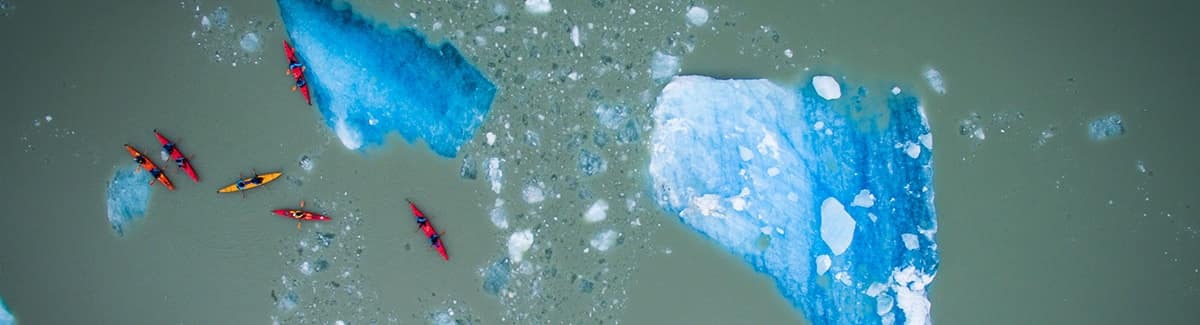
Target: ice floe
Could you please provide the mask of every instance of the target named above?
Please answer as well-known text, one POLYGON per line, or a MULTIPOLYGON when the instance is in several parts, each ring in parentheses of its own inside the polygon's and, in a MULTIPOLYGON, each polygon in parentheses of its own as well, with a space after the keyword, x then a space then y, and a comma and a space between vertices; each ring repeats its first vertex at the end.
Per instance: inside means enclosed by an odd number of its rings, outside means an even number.
POLYGON ((525 0, 524 4, 527 11, 534 14, 546 14, 552 10, 552 6, 550 0, 525 0))
POLYGON ((689 23, 693 26, 701 26, 707 23, 709 18, 709 14, 707 10, 701 7, 697 7, 693 6, 686 11, 686 16, 689 23))
POLYGON ((602 221, 607 218, 607 211, 609 207, 608 203, 605 200, 601 199, 594 202, 586 211, 583 216, 584 220, 589 223, 594 223, 602 221))
POLYGON ((927 322, 929 305, 924 288, 934 280, 939 260, 933 236, 937 229, 933 203, 932 137, 916 97, 882 90, 877 98, 865 89, 839 83, 841 100, 829 100, 819 94, 816 81, 793 91, 764 80, 721 80, 698 76, 680 76, 670 80, 655 103, 649 172, 656 202, 692 228, 742 258, 757 269, 774 278, 778 288, 813 324, 874 323, 888 322, 918 324, 927 322), (875 282, 885 286, 872 296, 866 295, 866 286, 875 282), (907 234, 925 234, 926 245, 917 240, 915 249, 907 234), (883 112, 849 117, 846 112, 883 112), (880 122, 884 127, 856 127, 880 122), (914 146, 919 149, 915 158, 909 153, 914 146))
POLYGON ((836 79, 831 76, 820 75, 812 77, 812 83, 818 95, 827 100, 833 100, 841 98, 842 95, 840 86, 836 79))
POLYGON ((1120 115, 1114 113, 1091 121, 1088 125, 1089 135, 1094 140, 1105 140, 1123 135, 1125 132, 1123 121, 1120 115))
POLYGON ((146 212, 151 193, 149 172, 140 171, 139 166, 130 166, 117 169, 108 185, 106 193, 107 211, 107 217, 111 227, 119 235, 123 236, 125 232, 131 223, 144 217, 146 212))
POLYGON ((532 246, 534 239, 534 235, 529 229, 517 231, 511 234, 507 242, 508 251, 509 255, 509 259, 515 263, 520 263, 523 259, 524 255, 532 246))
POLYGON ((348 5, 335 8, 330 2, 310 0, 278 0, 280 11, 292 44, 305 65, 315 103, 344 146, 351 149, 380 144, 388 133, 397 132, 410 142, 421 138, 439 155, 453 157, 464 142, 471 139, 489 111, 496 88, 449 43, 431 44, 417 31, 410 28, 390 29, 384 24, 365 18, 348 5))
POLYGON ((943 78, 940 72, 934 68, 930 67, 923 72, 923 76, 934 91, 939 94, 945 94, 946 90, 943 78))
POLYGON ((615 231, 611 229, 607 229, 596 234, 590 241, 590 246, 595 249, 602 252, 608 250, 615 244, 619 234, 615 231))

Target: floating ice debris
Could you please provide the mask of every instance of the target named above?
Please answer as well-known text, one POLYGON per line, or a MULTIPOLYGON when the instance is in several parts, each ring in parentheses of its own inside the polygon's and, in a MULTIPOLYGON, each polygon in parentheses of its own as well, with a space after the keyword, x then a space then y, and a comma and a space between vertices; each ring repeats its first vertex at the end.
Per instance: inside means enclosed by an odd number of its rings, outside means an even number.
POLYGON ((701 26, 708 22, 709 14, 707 10, 702 7, 692 7, 685 13, 689 23, 693 26, 701 26))
POLYGON ((584 214, 584 220, 589 223, 594 223, 602 221, 606 219, 607 215, 606 213, 609 207, 608 203, 605 200, 601 199, 596 201, 588 208, 584 214))
POLYGON ((930 67, 924 71, 923 76, 927 81, 932 89, 940 95, 944 95, 946 91, 944 83, 942 76, 939 71, 934 68, 930 67))
POLYGON ((856 195, 850 205, 853 206, 866 208, 870 208, 874 205, 876 197, 872 195, 870 191, 866 189, 863 189, 856 195))
POLYGON ((132 222, 143 217, 146 212, 151 193, 149 184, 150 178, 149 173, 141 171, 137 165, 129 167, 123 167, 116 170, 112 179, 109 183, 106 194, 107 198, 107 217, 113 230, 122 237, 126 229, 132 222))
POLYGON ((53 117, 50 115, 46 115, 44 118, 44 120, 48 123, 53 121, 53 117))
POLYGON ((493 157, 488 160, 488 163, 486 169, 486 174, 487 178, 491 184, 492 191, 499 195, 502 186, 502 182, 503 172, 500 166, 501 161, 498 157, 493 157))
POLYGON ((258 34, 254 32, 246 32, 242 37, 239 42, 240 47, 243 51, 251 53, 258 52, 261 47, 261 42, 260 38, 258 34))
POLYGON ((919 242, 918 237, 914 234, 904 233, 906 234, 901 234, 901 238, 903 242, 905 247, 910 250, 914 250, 919 248, 919 242))
POLYGON ((314 271, 312 266, 308 261, 304 261, 304 262, 300 264, 298 268, 301 273, 305 275, 312 275, 314 271))
POLYGON ((504 205, 504 200, 497 198, 495 201, 493 209, 490 211, 489 216, 490 221, 497 227, 501 229, 505 229, 508 228, 507 215, 503 207, 504 205))
POLYGON ((652 56, 650 73, 652 78, 656 80, 665 80, 674 76, 680 71, 680 65, 678 57, 665 54, 661 52, 655 52, 652 56))
MULTIPOLYGON (((0 325, 11 325, 15 324, 15 318, 9 310, 1 297, 0 300, 0 325)), ((0 10, 4 10, 1 6, 0 10)))
POLYGON ((531 247, 533 243, 534 237, 533 233, 529 229, 517 231, 511 234, 507 242, 509 258, 513 263, 520 263, 523 259, 524 255, 531 247))
POLYGON ((572 26, 570 33, 570 38, 575 47, 580 47, 581 45, 580 32, 578 26, 572 26))
POLYGON ((812 83, 818 95, 827 100, 832 100, 839 99, 842 95, 839 83, 831 76, 820 75, 812 77, 812 83))
POLYGON ((601 252, 606 251, 612 247, 616 242, 617 238, 619 235, 617 232, 611 229, 609 229, 600 232, 593 236, 590 242, 591 247, 601 252))
POLYGON ((627 117, 627 113, 625 107, 605 104, 599 104, 595 110, 599 123, 603 126, 609 129, 617 129, 620 125, 620 123, 625 121, 627 117))
POLYGON ((381 144, 387 134, 397 132, 409 142, 422 138, 436 154, 453 158, 464 142, 472 138, 489 110, 496 88, 450 43, 429 44, 423 35, 411 28, 390 29, 387 25, 365 18, 349 6, 335 6, 327 1, 305 0, 278 0, 282 17, 293 45, 305 63, 314 101, 344 146, 357 150, 366 146, 381 144))
POLYGON ((486 138, 486 144, 490 146, 494 145, 495 144, 496 136, 493 132, 487 132, 485 136, 486 138))
POLYGON ((306 171, 312 172, 311 171, 314 166, 311 157, 307 155, 303 155, 298 161, 299 167, 306 171))
POLYGON ((923 139, 930 131, 916 99, 908 95, 866 91, 846 93, 840 101, 825 101, 811 83, 797 90, 785 89, 765 80, 719 80, 698 76, 677 76, 664 87, 654 107, 649 169, 655 201, 666 210, 678 215, 681 221, 773 278, 782 294, 814 324, 926 323, 929 305, 925 290, 936 274, 939 261, 935 237, 937 226, 934 210, 932 149, 912 158, 896 144, 932 145, 932 138, 923 139), (899 310, 877 315, 877 299, 883 293, 892 297, 899 310), (880 115, 851 118, 846 112, 872 108, 880 105, 880 115), (871 282, 885 285, 887 292, 868 296, 864 291, 871 282), (921 234, 917 249, 910 249, 901 234, 921 234), (879 128, 835 127, 873 122, 885 123, 879 128), (754 156, 746 161, 739 147, 748 148, 754 156), (812 134, 818 121, 825 125, 817 137, 812 134), (870 208, 861 207, 870 195, 876 198, 870 208), (841 202, 852 202, 849 210, 841 202), (886 96, 871 97, 875 92, 886 96))
POLYGON ((549 0, 525 0, 524 3, 527 11, 534 14, 546 14, 552 10, 552 6, 549 0))
POLYGON ((505 289, 508 283, 511 271, 511 269, 508 258, 503 258, 490 265, 484 270, 483 275, 484 280, 482 286, 485 292, 496 296, 501 290, 505 289))
POLYGON ((1120 115, 1115 113, 1096 119, 1089 123, 1089 134, 1093 140, 1105 140, 1123 135, 1125 132, 1122 119, 1120 115))
POLYGON ((529 184, 523 191, 523 196, 526 202, 530 204, 534 204, 542 202, 545 198, 544 194, 543 189, 540 184, 529 184))
POLYGON ((219 6, 211 13, 212 23, 215 27, 219 28, 223 28, 229 25, 230 13, 229 9, 222 6, 219 6))
POLYGON ((588 149, 581 149, 578 160, 578 170, 585 176, 592 176, 604 172, 607 168, 607 162, 600 155, 587 150, 588 149))
POLYGON ((896 86, 893 86, 891 90, 891 93, 894 95, 899 95, 901 92, 902 91, 900 87, 896 86))
POLYGON ((856 223, 847 212, 842 204, 833 198, 828 198, 823 201, 820 208, 821 224, 820 231, 821 237, 831 250, 835 256, 844 253, 849 247, 853 239, 856 223))
POLYGON ((284 311, 289 311, 294 309, 298 306, 299 302, 299 296, 293 291, 288 290, 277 302, 277 308, 284 311))
POLYGON ((789 48, 784 50, 784 55, 788 58, 792 58, 794 55, 793 50, 789 48))
POLYGON ((432 324, 437 325, 453 325, 460 324, 452 317, 452 311, 438 311, 432 315, 430 320, 432 324))

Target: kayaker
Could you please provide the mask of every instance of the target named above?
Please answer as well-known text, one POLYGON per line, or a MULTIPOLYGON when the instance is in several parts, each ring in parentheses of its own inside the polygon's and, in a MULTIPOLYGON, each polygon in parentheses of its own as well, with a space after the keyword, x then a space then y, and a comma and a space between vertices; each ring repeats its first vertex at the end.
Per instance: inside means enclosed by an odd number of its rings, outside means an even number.
POLYGON ((249 181, 252 183, 256 185, 260 185, 263 184, 264 179, 261 177, 256 175, 249 181))
POLYGON ((298 78, 297 77, 295 86, 293 86, 292 91, 294 91, 299 88, 302 88, 306 86, 306 82, 305 78, 298 78))
POLYGON ((163 150, 169 154, 174 150, 175 146, 175 144, 173 143, 168 143, 164 145, 163 146, 163 150))
POLYGON ((417 219, 418 225, 420 228, 424 228, 428 221, 427 218, 426 218, 422 216, 418 216, 417 219))
POLYGON ((185 158, 181 157, 179 157, 175 159, 175 163, 176 163, 178 167, 182 168, 184 166, 185 158))
POLYGON ((149 171, 152 177, 156 179, 160 177, 163 173, 159 168, 155 167, 149 171))
POLYGON ((293 210, 292 209, 291 214, 294 219, 300 219, 304 216, 304 212, 299 210, 293 210))
POLYGON ((438 247, 440 243, 439 244, 440 235, 439 235, 435 233, 431 235, 430 234, 429 240, 430 238, 431 245, 435 247, 438 247))
POLYGON ((135 158, 135 162, 139 164, 140 165, 145 163, 146 161, 145 157, 141 155, 137 155, 135 158))
POLYGON ((304 70, 303 65, 303 64, 294 61, 290 63, 288 68, 290 71, 294 71, 298 69, 304 70))

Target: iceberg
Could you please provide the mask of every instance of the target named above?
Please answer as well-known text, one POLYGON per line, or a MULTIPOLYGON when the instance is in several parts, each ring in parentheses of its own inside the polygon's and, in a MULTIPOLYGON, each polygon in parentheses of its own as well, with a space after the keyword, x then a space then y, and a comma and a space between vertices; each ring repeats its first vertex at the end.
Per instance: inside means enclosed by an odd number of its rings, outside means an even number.
POLYGON ((138 166, 118 168, 109 184, 106 192, 107 212, 107 218, 112 228, 119 236, 123 236, 126 229, 132 222, 143 217, 146 212, 151 193, 149 173, 141 171, 138 166))
POLYGON ((423 35, 411 28, 392 29, 362 16, 348 6, 336 6, 329 0, 277 0, 289 36, 301 59, 307 66, 306 75, 313 91, 313 97, 326 121, 346 147, 353 150, 381 144, 386 135, 394 131, 411 142, 421 137, 437 155, 454 158, 462 144, 472 138, 474 133, 483 122, 495 95, 496 87, 489 81, 449 43, 429 44, 423 35))
POLYGON ((8 309, 8 308, 4 303, 2 298, 0 298, 0 325, 11 325, 15 324, 15 318, 8 309))
POLYGON ((914 151, 906 143, 932 144, 928 123, 917 98, 883 89, 876 98, 865 88, 841 84, 842 96, 827 100, 813 82, 793 91, 764 80, 720 80, 702 76, 673 77, 657 99, 653 113, 655 127, 650 137, 649 175, 656 202, 667 211, 678 215, 682 222, 773 278, 782 295, 814 324, 856 324, 877 323, 922 324, 930 322, 927 290, 937 271, 939 258, 934 236, 937 228, 934 209, 932 149, 914 151))

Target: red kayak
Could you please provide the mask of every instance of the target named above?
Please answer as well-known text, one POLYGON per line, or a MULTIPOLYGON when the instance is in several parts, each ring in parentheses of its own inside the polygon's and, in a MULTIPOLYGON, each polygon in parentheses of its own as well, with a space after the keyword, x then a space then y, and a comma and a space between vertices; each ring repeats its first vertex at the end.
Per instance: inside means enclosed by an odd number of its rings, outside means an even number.
POLYGON ((418 226, 429 239, 432 246, 436 248, 445 261, 449 261, 448 255, 441 239, 440 235, 421 211, 409 200, 410 207, 417 220, 418 226))
POLYGON ((286 40, 282 42, 283 44, 288 61, 289 61, 288 74, 292 76, 295 82, 293 89, 293 91, 299 89, 305 99, 307 104, 311 106, 311 99, 308 85, 304 74, 305 68, 303 64, 301 64, 294 50, 286 40))
MULTIPOLYGON (((308 211, 300 210, 279 209, 271 211, 274 213, 282 217, 292 219, 297 221, 297 229, 300 229, 301 225, 301 221, 328 221, 332 219, 327 216, 308 211)), ((301 209, 304 207, 304 201, 300 201, 301 209)))
POLYGON ((168 152, 172 160, 174 160, 178 167, 184 170, 193 181, 199 183, 198 176, 188 158, 184 155, 182 153, 174 143, 170 141, 162 135, 155 129, 154 132, 158 140, 163 145, 163 150, 168 152))

